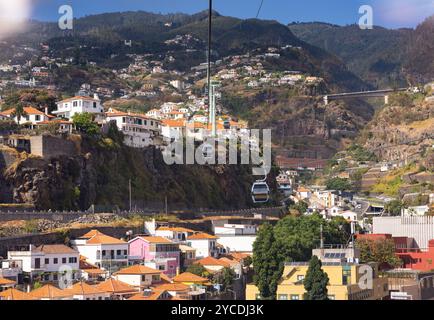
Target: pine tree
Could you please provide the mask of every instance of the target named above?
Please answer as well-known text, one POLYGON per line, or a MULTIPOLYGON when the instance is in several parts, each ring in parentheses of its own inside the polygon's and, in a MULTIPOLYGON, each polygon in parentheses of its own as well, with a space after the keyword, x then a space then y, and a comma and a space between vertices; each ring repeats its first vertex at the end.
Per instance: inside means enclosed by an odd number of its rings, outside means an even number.
POLYGON ((305 296, 305 300, 328 300, 328 292, 327 285, 329 281, 328 275, 322 269, 322 265, 321 261, 317 256, 313 256, 309 263, 309 267, 304 280, 304 285, 306 292, 305 296))
POLYGON ((254 278, 254 283, 258 288, 262 299, 275 299, 276 295, 277 287, 283 273, 284 264, 283 261, 278 244, 274 236, 274 232, 273 227, 267 223, 262 225, 258 233, 257 238, 253 246, 253 265, 255 273, 254 278))

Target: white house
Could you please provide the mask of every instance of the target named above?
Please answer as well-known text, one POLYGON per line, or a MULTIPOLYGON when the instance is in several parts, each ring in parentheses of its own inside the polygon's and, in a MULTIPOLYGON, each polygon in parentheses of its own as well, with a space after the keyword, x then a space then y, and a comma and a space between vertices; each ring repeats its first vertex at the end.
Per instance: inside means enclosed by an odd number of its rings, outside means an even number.
POLYGON ((67 269, 71 270, 71 280, 78 279, 80 275, 79 266, 79 252, 65 245, 55 245, 42 245, 37 247, 30 245, 28 251, 8 251, 8 260, 22 261, 21 262, 23 272, 27 273, 32 279, 36 276, 43 274, 42 281, 59 281, 59 275, 67 269))
POLYGON ((72 119, 75 114, 86 113, 90 113, 98 115, 103 117, 104 109, 100 100, 96 94, 94 98, 81 96, 77 96, 57 102, 57 110, 52 112, 57 116, 62 117, 68 119, 72 119))
POLYGON ((227 224, 222 225, 224 226, 214 226, 214 234, 218 237, 217 243, 221 245, 229 252, 233 251, 236 252, 253 252, 253 244, 256 239, 256 233, 257 229, 256 225, 227 224))
POLYGON ((411 206, 407 208, 404 208, 401 210, 402 216, 424 216, 429 210, 430 209, 428 205, 425 205, 421 206, 411 206))
POLYGON ((2 116, 1 114, 0 117, 7 119, 7 118, 12 119, 17 123, 21 125, 25 124, 29 124, 35 125, 41 122, 47 121, 51 118, 47 114, 33 107, 23 107, 24 113, 25 114, 21 116, 19 120, 18 121, 18 116, 15 115, 15 109, 10 109, 2 112, 2 116))
POLYGON ((187 245, 192 248, 196 249, 196 258, 204 258, 209 256, 213 256, 213 257, 217 256, 218 251, 217 250, 217 241, 218 237, 204 233, 200 232, 187 237, 187 245))
POLYGON ((73 300, 109 300, 110 296, 110 294, 100 289, 96 286, 93 286, 86 283, 82 281, 75 283, 72 287, 65 289, 64 288, 65 293, 68 293, 73 296, 73 300))
POLYGON ((92 230, 82 236, 71 241, 72 246, 83 256, 86 257, 88 262, 110 272, 116 271, 128 264, 128 242, 103 234, 97 230, 92 230))
POLYGON ((122 269, 113 274, 115 279, 121 281, 141 290, 148 288, 152 285, 161 282, 161 271, 148 267, 141 265, 135 265, 122 269))
POLYGON ((142 148, 157 144, 160 128, 160 121, 155 119, 149 118, 144 115, 127 112, 122 112, 114 109, 110 109, 106 114, 106 122, 114 122, 119 130, 124 133, 124 143, 129 146, 138 148, 142 148))
POLYGON ((147 117, 155 119, 162 119, 162 114, 160 110, 155 108, 150 110, 146 113, 146 115, 147 117))
POLYGON ((164 237, 173 241, 174 242, 181 242, 181 243, 185 242, 188 237, 196 232, 193 230, 181 227, 160 227, 155 230, 155 235, 158 236, 164 237))
POLYGON ((179 103, 167 102, 162 105, 161 104, 160 110, 162 113, 167 114, 173 111, 175 111, 179 109, 182 104, 179 103))
POLYGON ((185 128, 185 121, 184 119, 176 120, 166 119, 161 122, 161 134, 164 140, 167 141, 176 141, 180 140, 184 136, 185 128))

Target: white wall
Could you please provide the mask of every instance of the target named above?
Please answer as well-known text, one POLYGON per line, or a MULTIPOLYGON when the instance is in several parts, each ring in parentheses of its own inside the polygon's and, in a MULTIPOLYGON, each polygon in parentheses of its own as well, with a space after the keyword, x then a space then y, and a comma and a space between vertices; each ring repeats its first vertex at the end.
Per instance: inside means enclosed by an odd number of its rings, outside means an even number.
POLYGON ((246 235, 242 236, 220 236, 218 240, 217 239, 217 243, 227 248, 232 252, 236 251, 245 252, 252 252, 253 250, 253 244, 256 239, 256 235, 246 235))

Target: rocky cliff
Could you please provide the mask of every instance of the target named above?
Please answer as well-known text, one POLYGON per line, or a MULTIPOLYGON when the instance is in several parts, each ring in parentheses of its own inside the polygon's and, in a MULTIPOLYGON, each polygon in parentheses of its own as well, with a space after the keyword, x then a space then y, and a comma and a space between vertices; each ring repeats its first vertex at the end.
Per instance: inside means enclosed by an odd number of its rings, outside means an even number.
POLYGON ((222 209, 251 207, 250 188, 253 179, 250 167, 241 165, 213 166, 181 165, 165 165, 160 151, 153 148, 141 150, 126 147, 109 138, 97 139, 84 138, 77 144, 81 150, 78 155, 69 157, 64 156, 52 158, 48 160, 36 157, 24 157, 5 169, 1 175, 3 190, 7 190, 14 203, 31 203, 38 209, 88 209, 92 204, 111 206, 116 205, 122 208, 129 208, 129 181, 131 178, 133 205, 144 206, 158 206, 163 209, 166 195, 169 205, 175 205, 181 208, 211 208, 222 209))

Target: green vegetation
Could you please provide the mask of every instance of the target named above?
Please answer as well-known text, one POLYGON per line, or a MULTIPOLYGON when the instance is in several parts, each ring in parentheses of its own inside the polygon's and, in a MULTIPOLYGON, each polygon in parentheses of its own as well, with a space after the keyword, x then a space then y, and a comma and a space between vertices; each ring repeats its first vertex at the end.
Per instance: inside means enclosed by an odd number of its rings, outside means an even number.
POLYGON ((73 116, 73 122, 75 126, 78 131, 93 136, 91 135, 96 135, 100 132, 100 128, 98 126, 93 120, 93 115, 90 113, 78 113, 73 116))
POLYGON ((228 291, 227 290, 232 288, 236 275, 234 270, 228 267, 225 267, 221 272, 217 273, 215 277, 213 278, 213 282, 217 284, 221 284, 224 291, 228 291))
POLYGON ((353 189, 353 187, 349 179, 340 178, 338 177, 334 177, 336 178, 331 178, 326 181, 326 188, 329 190, 345 191, 349 191, 353 189))
POLYGON ((362 263, 376 262, 381 265, 385 264, 389 265, 393 267, 397 267, 401 265, 400 259, 396 256, 395 251, 395 244, 392 239, 368 240, 362 239, 364 240, 356 240, 356 246, 360 251, 360 259, 362 263))
POLYGON ((306 291, 304 299, 307 300, 328 300, 328 291, 327 287, 329 280, 328 275, 322 269, 322 265, 321 261, 317 256, 313 256, 309 263, 309 267, 307 271, 306 276, 303 283, 306 291))
POLYGON ((261 299, 267 300, 271 299, 275 299, 276 295, 277 287, 283 272, 284 265, 279 245, 274 236, 273 227, 267 223, 261 226, 257 235, 257 238, 253 245, 253 266, 255 271, 254 280, 255 285, 258 287, 261 299))
POLYGON ((402 201, 398 200, 393 200, 385 204, 385 212, 390 214, 392 216, 399 216, 401 213, 401 209, 403 208, 403 204, 402 201))
POLYGON ((312 250, 318 246, 320 241, 320 229, 322 224, 326 244, 340 244, 345 243, 348 237, 349 226, 348 222, 341 218, 326 221, 318 214, 314 214, 310 216, 303 216, 297 217, 287 216, 278 222, 274 228, 268 224, 262 225, 253 246, 253 265, 255 273, 254 278, 254 283, 259 289, 261 298, 266 299, 275 299, 277 285, 282 275, 284 262, 299 261, 308 261, 312 255, 312 250))
POLYGON ((209 277, 210 275, 210 274, 203 265, 199 264, 193 264, 189 266, 188 266, 186 270, 186 272, 189 272, 196 275, 203 277, 209 277))
POLYGON ((361 162, 373 161, 377 161, 378 160, 376 156, 371 152, 368 151, 361 146, 357 144, 352 144, 347 150, 349 154, 355 160, 361 162))

